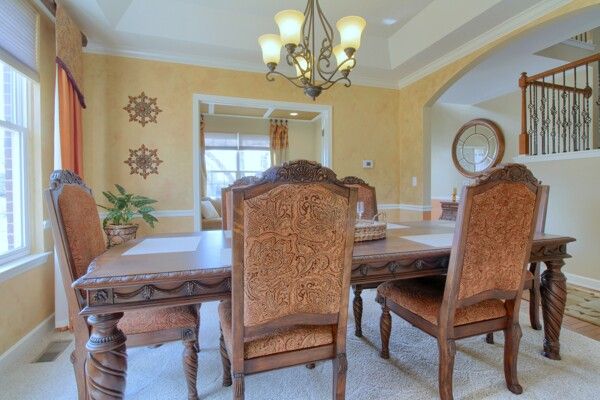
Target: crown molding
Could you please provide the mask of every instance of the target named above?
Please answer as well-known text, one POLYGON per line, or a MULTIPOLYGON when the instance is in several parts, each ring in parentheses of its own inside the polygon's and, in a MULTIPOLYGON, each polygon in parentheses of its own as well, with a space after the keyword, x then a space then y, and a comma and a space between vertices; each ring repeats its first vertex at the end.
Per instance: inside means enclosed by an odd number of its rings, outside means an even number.
POLYGON ((400 79, 396 88, 401 89, 454 62, 478 50, 488 44, 496 40, 501 38, 507 34, 526 25, 530 22, 539 18, 569 3, 571 0, 549 0, 545 1, 541 1, 513 17, 505 21, 488 31, 428 64, 424 67, 400 79))
MULTIPOLYGON (((470 54, 486 45, 527 24, 533 20, 537 19, 569 3, 571 0, 545 0, 538 3, 455 49, 436 59, 422 68, 399 79, 393 78, 384 79, 376 73, 365 73, 355 72, 351 78, 354 85, 392 89, 401 89, 419 80, 453 62, 470 54)), ((265 68, 254 63, 233 60, 222 57, 206 57, 199 55, 145 51, 124 47, 111 47, 90 41, 84 49, 84 53, 99 54, 191 65, 230 70, 258 73, 266 73, 265 68)))
MULTIPOLYGON (((95 42, 88 42, 88 45, 83 49, 85 53, 116 56, 154 61, 167 62, 190 65, 195 65, 204 67, 256 73, 266 74, 266 70, 263 65, 259 66, 254 63, 239 61, 235 61, 221 57, 204 57, 199 55, 195 55, 176 53, 166 53, 147 51, 143 51, 121 47, 108 47, 95 42)), ((385 79, 368 75, 363 73, 355 73, 352 77, 352 83, 358 86, 362 86, 375 87, 389 89, 398 89, 397 84, 395 79, 385 79)))

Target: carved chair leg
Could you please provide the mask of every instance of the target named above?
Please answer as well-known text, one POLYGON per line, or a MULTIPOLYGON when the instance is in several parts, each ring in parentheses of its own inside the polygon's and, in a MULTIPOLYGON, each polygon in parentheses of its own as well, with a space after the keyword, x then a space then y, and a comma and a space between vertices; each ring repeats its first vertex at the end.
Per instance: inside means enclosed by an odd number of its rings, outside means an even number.
POLYGON ((356 285, 352 287, 354 292, 353 306, 353 310, 355 322, 355 337, 363 337, 362 330, 362 323, 363 301, 361 295, 362 291, 362 287, 360 285, 356 285))
POLYGON ((557 260, 545 261, 547 268, 541 276, 541 293, 544 336, 544 346, 543 355, 553 360, 560 360, 560 344, 559 339, 566 302, 566 278, 561 270, 565 263, 561 258, 557 260))
POLYGON ((200 304, 197 304, 198 322, 196 326, 196 337, 197 339, 196 344, 196 351, 197 353, 200 352, 200 334, 201 314, 201 309, 202 303, 198 303, 200 304))
POLYGON ((244 394, 245 390, 244 385, 244 374, 242 373, 234 373, 233 376, 233 399, 236 400, 244 400, 244 394))
POLYGON ((347 371, 347 359, 345 353, 339 353, 333 361, 333 389, 332 396, 333 400, 344 400, 345 398, 346 377, 347 371))
POLYGON ((511 327, 504 330, 505 339, 504 356, 504 369, 505 377, 508 389, 513 393, 520 394, 524 391, 518 381, 517 366, 517 361, 520 341, 522 333, 519 323, 516 323, 511 327))
POLYGON ((531 327, 536 330, 541 330, 542 326, 540 320, 540 306, 541 302, 540 285, 540 268, 538 263, 531 263, 529 269, 533 276, 533 283, 532 288, 528 291, 530 292, 529 307, 529 311, 531 327))
POLYGON ((85 368, 87 382, 88 398, 96 400, 110 400, 123 399, 125 390, 127 365, 126 342, 126 337, 116 325, 124 313, 114 313, 116 314, 93 315, 88 318, 88 323, 92 328, 90 337, 86 346, 88 353, 85 368))
POLYGON ((453 369, 456 350, 455 341, 451 339, 438 338, 439 358, 439 392, 441 400, 453 400, 453 392, 452 388, 453 384, 453 369))
POLYGON ((76 316, 73 320, 73 330, 75 334, 75 348, 71 354, 70 359, 74 369, 76 380, 78 396, 78 400, 88 400, 87 393, 85 367, 86 359, 87 355, 86 344, 89 339, 89 327, 86 321, 86 318, 82 316, 76 316))
POLYGON ((198 400, 197 385, 198 356, 197 351, 197 340, 191 340, 189 341, 184 341, 183 362, 184 372, 186 377, 186 381, 188 389, 188 400, 198 400))
POLYGON ((490 344, 494 344, 494 339, 493 332, 491 332, 487 334, 485 339, 486 343, 490 344))
POLYGON ((381 358, 389 359, 389 341, 391 333, 391 318, 390 311, 386 304, 384 299, 382 303, 382 314, 380 320, 380 327, 381 343, 382 345, 380 354, 381 358))
POLYGON ((231 370, 231 366, 228 354, 226 348, 222 332, 221 331, 220 342, 220 351, 223 368, 222 386, 227 387, 232 385, 231 370))

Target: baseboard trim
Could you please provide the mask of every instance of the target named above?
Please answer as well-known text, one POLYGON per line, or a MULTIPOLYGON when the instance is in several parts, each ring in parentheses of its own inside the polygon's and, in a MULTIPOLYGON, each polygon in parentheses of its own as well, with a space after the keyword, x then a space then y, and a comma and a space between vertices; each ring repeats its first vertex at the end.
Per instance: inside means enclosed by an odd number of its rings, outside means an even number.
POLYGON ((398 209, 402 210, 411 211, 424 212, 431 211, 432 208, 431 205, 425 205, 403 204, 378 204, 378 210, 385 210, 398 209))
POLYGON ((53 331, 54 327, 54 313, 48 317, 32 330, 23 337, 0 356, 0 371, 12 365, 19 360, 37 343, 43 340, 47 334, 53 331))
POLYGON ((595 279, 586 277, 570 273, 564 273, 567 279, 567 283, 568 283, 597 291, 600 291, 600 280, 595 279))

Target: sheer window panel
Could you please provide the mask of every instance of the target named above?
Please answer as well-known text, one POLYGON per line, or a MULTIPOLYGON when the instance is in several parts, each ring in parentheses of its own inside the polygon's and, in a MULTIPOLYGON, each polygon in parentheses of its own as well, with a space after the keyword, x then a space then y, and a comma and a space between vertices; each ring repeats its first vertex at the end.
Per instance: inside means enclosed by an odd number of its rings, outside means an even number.
POLYGON ((214 198, 220 197, 222 188, 228 186, 241 177, 257 175, 270 167, 269 137, 267 135, 235 133, 205 133, 205 157, 207 173, 207 196, 214 198))
POLYGON ((26 164, 25 159, 28 128, 30 118, 28 109, 31 81, 7 64, 0 62, 0 264, 24 255, 28 252, 26 185, 26 164))

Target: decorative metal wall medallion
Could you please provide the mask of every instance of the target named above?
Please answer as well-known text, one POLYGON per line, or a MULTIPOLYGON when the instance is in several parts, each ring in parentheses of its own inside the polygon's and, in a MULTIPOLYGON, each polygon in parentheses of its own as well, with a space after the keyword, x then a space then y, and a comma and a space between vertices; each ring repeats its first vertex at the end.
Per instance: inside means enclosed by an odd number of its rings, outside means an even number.
POLYGON ((143 143, 139 149, 129 149, 129 158, 123 162, 129 165, 130 169, 130 174, 140 174, 145 180, 149 174, 159 174, 158 167, 163 161, 158 158, 157 149, 148 149, 143 143))
POLYGON ((157 98, 151 98, 146 96, 145 92, 141 92, 141 94, 137 96, 129 96, 129 102, 123 109, 127 111, 129 115, 129 121, 134 121, 138 122, 143 126, 150 122, 157 123, 157 114, 163 111, 157 106, 157 98))

